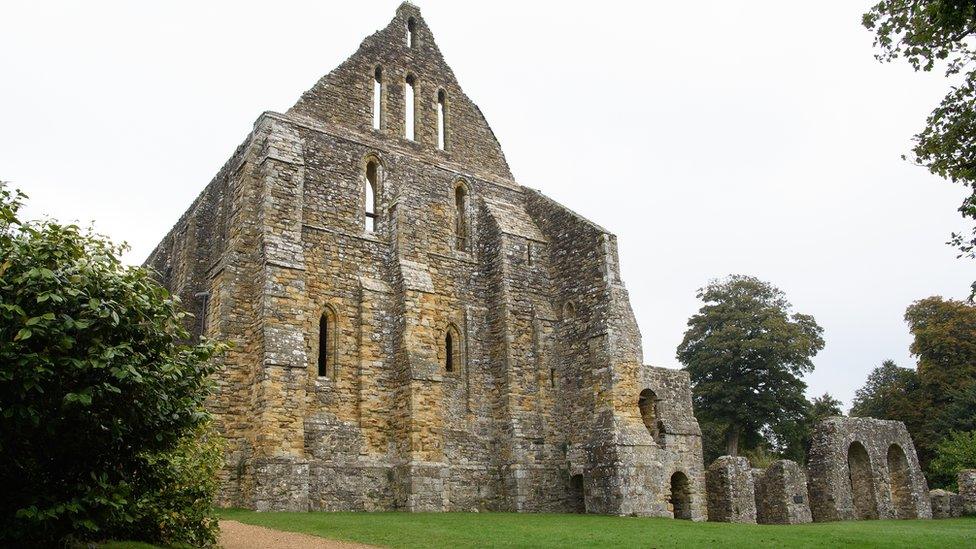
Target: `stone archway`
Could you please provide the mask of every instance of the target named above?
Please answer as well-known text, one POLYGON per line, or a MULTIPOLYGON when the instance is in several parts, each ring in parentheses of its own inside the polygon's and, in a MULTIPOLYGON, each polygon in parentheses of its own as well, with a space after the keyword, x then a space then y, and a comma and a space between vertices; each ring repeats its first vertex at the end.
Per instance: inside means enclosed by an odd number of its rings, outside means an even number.
POLYGON ((910 481, 909 464, 903 449, 898 444, 891 444, 887 453, 887 465, 889 476, 889 486, 891 499, 896 518, 901 519, 914 519, 919 517, 913 499, 910 481))
POLYGON ((681 472, 675 472, 671 477, 670 484, 669 510, 671 510, 675 519, 692 520, 691 509, 691 493, 689 481, 686 475, 681 472))
POLYGON ((878 519, 877 503, 874 492, 874 480, 869 456, 864 446, 859 442, 855 441, 849 445, 847 456, 850 484, 854 514, 855 518, 859 520, 878 519))

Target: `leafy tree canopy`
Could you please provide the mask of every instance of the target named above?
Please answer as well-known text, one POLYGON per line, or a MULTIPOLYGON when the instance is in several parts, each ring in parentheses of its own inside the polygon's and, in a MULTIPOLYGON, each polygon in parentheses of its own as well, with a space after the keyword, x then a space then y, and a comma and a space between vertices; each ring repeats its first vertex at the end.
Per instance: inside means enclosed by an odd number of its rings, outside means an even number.
MULTIPOLYGON (((953 77, 954 83, 938 107, 928 116, 925 127, 915 137, 914 160, 934 174, 963 184, 972 191, 958 208, 964 218, 976 219, 976 63, 976 50, 973 46, 973 35, 976 30, 976 4, 970 0, 885 0, 876 4, 863 17, 864 26, 875 33, 876 56, 882 63, 904 58, 915 70, 930 71, 942 65, 947 76, 953 77)), ((976 226, 970 235, 954 234, 951 241, 967 256, 976 257, 976 226)), ((972 290, 976 294, 976 282, 972 290)))
POLYGON ((17 219, 23 196, 0 183, 0 434, 0 487, 0 546, 44 545, 116 536, 168 543, 213 544, 216 528, 211 502, 215 485, 205 477, 220 457, 212 442, 198 445, 209 419, 202 406, 208 394, 214 344, 188 345, 180 305, 144 269, 124 266, 118 258, 123 248, 77 227, 49 221, 30 223, 17 219))
POLYGON ((760 441, 762 429, 804 419, 809 405, 804 395, 806 386, 800 377, 813 370, 812 357, 823 348, 822 329, 810 315, 794 313, 783 292, 771 285, 752 276, 734 275, 724 280, 711 282, 696 294, 705 304, 688 322, 688 328, 677 350, 677 358, 690 374, 696 413, 702 421, 720 426, 726 440, 726 453, 737 456, 740 439, 760 441))

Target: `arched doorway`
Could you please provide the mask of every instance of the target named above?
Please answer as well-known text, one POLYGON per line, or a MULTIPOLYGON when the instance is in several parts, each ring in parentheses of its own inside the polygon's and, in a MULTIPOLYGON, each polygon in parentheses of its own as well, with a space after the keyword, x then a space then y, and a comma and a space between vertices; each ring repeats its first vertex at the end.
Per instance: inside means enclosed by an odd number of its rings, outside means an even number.
POLYGON ((569 496, 570 511, 577 513, 586 513, 585 502, 584 480, 582 474, 578 474, 570 476, 570 498, 569 496))
POLYGON ((849 446, 848 455, 849 477, 851 488, 855 518, 859 520, 878 519, 877 505, 874 492, 874 483, 870 459, 864 446, 859 442, 855 441, 849 446))
POLYGON ((691 520, 691 492, 689 482, 687 476, 681 472, 675 472, 670 479, 670 487, 669 510, 672 512, 675 519, 691 520))
POLYGON ((917 515, 910 486, 909 467, 907 458, 901 447, 893 443, 889 448, 887 454, 887 464, 890 481, 890 494, 894 510, 898 519, 916 519, 917 515))

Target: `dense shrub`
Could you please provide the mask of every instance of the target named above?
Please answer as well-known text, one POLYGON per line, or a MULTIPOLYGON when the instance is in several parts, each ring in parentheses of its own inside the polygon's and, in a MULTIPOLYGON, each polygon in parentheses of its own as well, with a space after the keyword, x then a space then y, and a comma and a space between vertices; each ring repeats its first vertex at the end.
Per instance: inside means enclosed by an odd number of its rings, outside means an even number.
POLYGON ((118 258, 123 248, 78 227, 48 222, 21 223, 16 216, 23 197, 0 183, 0 493, 0 545, 49 544, 63 541, 123 537, 154 541, 212 544, 216 531, 211 506, 218 455, 215 438, 206 434, 209 417, 201 407, 208 393, 215 344, 189 345, 180 304, 142 268, 124 266, 118 258))
POLYGON ((957 490, 957 476, 959 471, 965 469, 976 469, 976 431, 962 432, 952 431, 950 435, 941 441, 936 448, 936 456, 930 466, 930 473, 932 477, 933 485, 947 488, 951 490, 957 490))

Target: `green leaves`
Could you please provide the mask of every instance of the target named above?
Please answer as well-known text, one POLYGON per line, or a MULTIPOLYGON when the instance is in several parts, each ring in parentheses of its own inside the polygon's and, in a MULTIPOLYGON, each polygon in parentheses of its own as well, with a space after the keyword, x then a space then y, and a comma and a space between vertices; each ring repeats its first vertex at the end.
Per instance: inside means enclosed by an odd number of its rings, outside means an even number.
POLYGON ((68 535, 102 539, 113 536, 169 543, 184 541, 202 545, 213 544, 212 504, 214 484, 201 476, 213 471, 212 465, 196 471, 172 467, 165 471, 151 466, 147 456, 162 464, 171 452, 193 453, 186 448, 209 419, 202 406, 211 388, 209 377, 215 366, 209 359, 223 347, 210 342, 191 346, 181 320, 185 314, 145 269, 126 266, 118 260, 123 247, 75 226, 51 222, 23 222, 16 218, 23 196, 0 185, 0 434, 0 482, 5 494, 0 500, 0 546, 56 545, 68 535), (158 505, 149 503, 163 490, 174 495, 158 505))
MULTIPOLYGON (((958 209, 964 218, 976 219, 976 50, 971 46, 976 28, 976 3, 960 0, 885 0, 877 4, 862 17, 864 26, 875 33, 875 46, 880 50, 876 56, 882 63, 903 57, 916 70, 931 71, 937 64, 944 64, 946 76, 956 80, 945 97, 929 116, 922 131, 914 136, 913 161, 929 169, 931 173, 969 187, 972 192, 958 209)), ((976 225, 969 235, 953 234, 949 243, 959 249, 962 256, 973 257, 976 250, 976 225)), ((976 282, 973 283, 971 298, 976 295, 976 282)))
POLYGON ((822 329, 810 315, 791 314, 791 306, 779 289, 754 277, 734 275, 724 280, 712 282, 697 293, 705 304, 688 322, 688 328, 676 356, 690 374, 696 414, 700 420, 720 426, 729 438, 727 451, 732 451, 741 436, 758 441, 762 428, 806 414, 808 404, 803 393, 806 387, 800 376, 813 370, 812 357, 823 348, 822 329))

